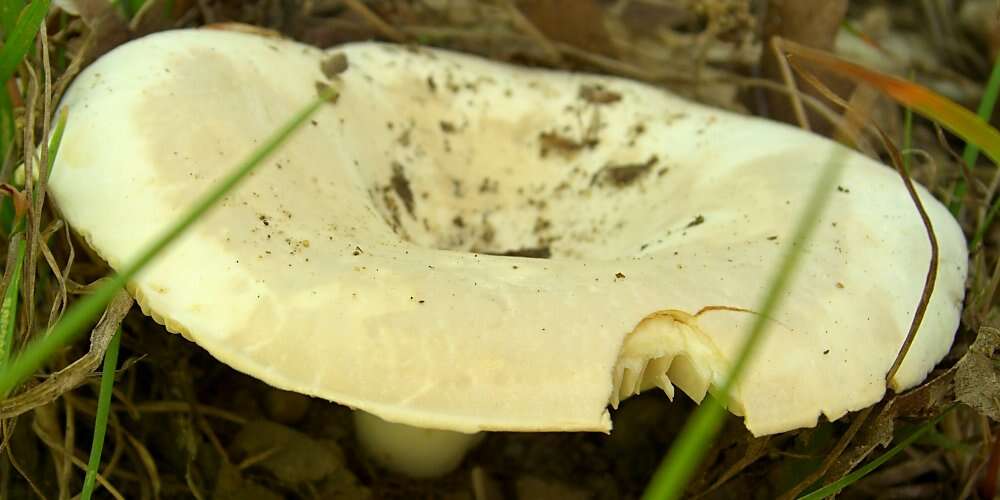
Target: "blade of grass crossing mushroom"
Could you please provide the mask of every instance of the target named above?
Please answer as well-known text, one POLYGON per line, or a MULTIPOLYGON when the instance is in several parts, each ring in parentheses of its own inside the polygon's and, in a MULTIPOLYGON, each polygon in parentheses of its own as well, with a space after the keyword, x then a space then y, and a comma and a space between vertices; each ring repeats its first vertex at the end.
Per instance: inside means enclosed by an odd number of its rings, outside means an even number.
POLYGON ((783 299, 783 292, 793 276, 801 257, 803 249, 810 238, 833 190, 830 186, 835 185, 844 164, 846 149, 837 149, 828 159, 813 189, 811 197, 796 226, 791 245, 787 248, 770 284, 750 330, 721 386, 695 410, 655 473, 642 498, 646 500, 674 499, 681 497, 688 481, 709 448, 723 421, 729 392, 739 381, 745 367, 761 342, 767 322, 783 299))
POLYGON ((11 278, 0 303, 0 367, 4 366, 11 357, 16 324, 18 303, 18 295, 20 288, 22 269, 25 253, 25 241, 22 235, 14 235, 17 240, 17 253, 14 260, 11 278))
POLYGON ((117 291, 121 289, 161 252, 181 235, 273 153, 316 111, 336 95, 336 90, 331 86, 317 98, 299 111, 260 146, 192 204, 186 212, 161 235, 152 242, 118 273, 113 275, 89 295, 79 301, 65 313, 64 317, 46 333, 29 344, 26 349, 0 372, 0 395, 7 395, 19 382, 39 369, 56 350, 70 342, 88 326, 92 320, 98 316, 117 291))
POLYGON ((81 500, 90 500, 96 484, 96 480, 100 463, 110 410, 114 382, 114 378, 122 333, 119 327, 108 346, 104 357, 99 396, 96 413, 92 444, 84 482, 80 495, 81 500))
POLYGON ((3 31, 3 37, 6 39, 8 33, 12 32, 17 22, 18 17, 25 4, 24 0, 5 0, 0 3, 0 27, 3 31))
MULTIPOLYGON (((993 110, 1000 95, 1000 55, 995 62, 977 110, 977 115, 987 122, 991 119, 993 110)), ((964 178, 959 178, 954 187, 952 198, 949 208, 956 217, 964 204, 964 199, 967 188, 964 178)), ((978 160, 979 148, 975 143, 967 142, 963 152, 962 160, 970 170, 978 160)))
POLYGON ((4 85, 11 78, 17 67, 30 49, 49 8, 49 0, 35 0, 23 8, 14 27, 9 33, 5 33, 4 45, 0 52, 0 80, 4 85))
POLYGON ((896 456, 934 428, 946 415, 957 406, 953 403, 940 414, 922 425, 916 430, 884 453, 853 472, 836 481, 811 492, 799 498, 798 500, 818 500, 836 495, 844 488, 863 478, 896 456))
POLYGON ((60 113, 56 126, 52 133, 49 150, 46 181, 51 176, 65 129, 68 118, 68 112, 64 110, 64 111, 60 113))

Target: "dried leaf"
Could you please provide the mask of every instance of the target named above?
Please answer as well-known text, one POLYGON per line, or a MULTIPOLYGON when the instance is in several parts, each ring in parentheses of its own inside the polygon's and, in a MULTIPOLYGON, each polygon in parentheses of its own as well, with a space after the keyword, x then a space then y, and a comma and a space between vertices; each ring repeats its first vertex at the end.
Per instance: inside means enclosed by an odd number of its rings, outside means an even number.
POLYGON ((875 408, 876 416, 870 420, 860 432, 852 445, 840 456, 827 473, 825 483, 838 480, 850 472, 863 461, 879 446, 886 447, 893 441, 895 420, 900 417, 915 416, 926 417, 940 412, 941 406, 949 402, 947 398, 957 371, 953 368, 942 373, 914 389, 893 397, 875 408))
POLYGON ((935 376, 921 385, 895 397, 893 401, 893 411, 895 417, 910 417, 915 416, 929 418, 940 413, 951 401, 949 397, 955 374, 955 368, 953 367, 935 376))
MULTIPOLYGON (((327 498, 334 499, 339 498, 359 500, 371 500, 375 498, 370 488, 362 484, 352 472, 345 468, 338 468, 333 475, 329 476, 318 486, 319 493, 316 498, 327 498)), ((477 500, 485 497, 477 496, 477 500)), ((483 500, 490 500, 488 497, 483 500)))
POLYGON ((593 0, 541 0, 525 1, 517 1, 518 8, 529 21, 546 37, 555 42, 562 42, 595 53, 610 56, 616 55, 616 51, 604 25, 605 12, 600 3, 593 0))
POLYGON ((852 471, 858 465, 878 446, 884 447, 889 445, 893 438, 895 412, 894 399, 883 405, 880 410, 876 407, 876 416, 862 429, 852 445, 840 456, 827 473, 824 483, 836 481, 852 471))
POLYGON ((50 376, 44 381, 21 394, 6 399, 0 402, 0 418, 10 418, 47 404, 69 391, 83 384, 101 362, 108 345, 125 316, 132 306, 134 300, 125 292, 120 292, 109 305, 104 316, 92 332, 90 351, 68 366, 50 376))
POLYGON ((279 500, 284 497, 254 482, 243 477, 235 466, 227 463, 223 463, 219 470, 214 490, 212 496, 213 500, 239 500, 244 499, 279 500))
POLYGON ((772 444, 770 440, 771 436, 764 436, 757 438, 748 438, 745 444, 742 448, 742 454, 734 463, 730 464, 711 486, 702 492, 702 496, 716 489, 731 479, 766 455, 772 448, 772 444))
MULTIPOLYGON (((775 36, 810 47, 825 50, 831 49, 835 38, 847 10, 848 2, 844 0, 835 0, 824 2, 811 2, 789 1, 770 2, 767 17, 764 21, 765 38, 769 39, 775 36)), ((791 123, 796 123, 796 114, 787 96, 771 93, 768 97, 768 109, 773 117, 791 123)), ((784 82, 779 60, 771 50, 763 50, 762 55, 762 64, 764 72, 768 77, 779 83, 784 82)), ((809 122, 819 126, 819 131, 825 133, 831 130, 830 126, 817 115, 810 117, 809 122)), ((824 83, 840 95, 845 95, 847 90, 841 83, 823 79, 824 83)), ((820 98, 820 93, 811 88, 804 88, 803 92, 820 98)))
POLYGON ((112 0, 63 0, 58 3, 62 9, 72 14, 77 15, 90 30, 89 36, 93 38, 88 47, 88 52, 84 55, 85 63, 94 59, 127 41, 131 35, 128 24, 121 9, 112 0))
POLYGON ((265 469, 281 481, 292 484, 321 480, 343 467, 343 456, 332 442, 320 442, 307 435, 273 422, 259 420, 248 422, 234 439, 233 448, 239 454, 249 458, 254 467, 265 469), (257 461, 252 458, 260 457, 257 461))
POLYGON ((996 421, 1000 421, 1000 363, 1000 329, 989 327, 981 327, 975 341, 957 365, 955 376, 955 391, 957 400, 971 407, 980 413, 996 421))

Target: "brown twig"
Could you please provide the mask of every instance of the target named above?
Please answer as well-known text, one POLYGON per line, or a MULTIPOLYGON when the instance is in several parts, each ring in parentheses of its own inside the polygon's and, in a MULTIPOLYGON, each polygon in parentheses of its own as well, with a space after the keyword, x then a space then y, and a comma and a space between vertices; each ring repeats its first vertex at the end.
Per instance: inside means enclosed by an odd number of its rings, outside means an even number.
MULTIPOLYGON (((177 412, 181 413, 190 411, 191 407, 190 403, 179 401, 153 401, 134 404, 136 409, 139 413, 173 413, 177 412)), ((238 424, 245 424, 247 419, 237 414, 207 405, 203 404, 196 404, 197 410, 207 416, 211 416, 232 422, 238 424)), ((112 406, 116 409, 121 409, 124 407, 118 406, 112 406)))
POLYGON ((201 13, 204 23, 205 24, 211 24, 216 22, 216 18, 214 13, 208 4, 207 0, 197 0, 198 11, 201 13))
POLYGON ((836 461, 843 453, 861 428, 863 423, 867 421, 870 415, 873 410, 874 406, 869 406, 858 413, 852 421, 848 429, 841 437, 817 469, 805 477, 781 496, 778 500, 791 500, 795 498, 808 487, 824 477, 836 461))
MULTIPOLYGON (((39 428, 37 422, 33 425, 36 431, 36 435, 53 451, 70 456, 71 463, 80 470, 87 471, 87 464, 83 460, 75 456, 74 450, 69 450, 65 448, 59 443, 53 440, 50 435, 39 428)), ((111 496, 118 500, 125 500, 125 498, 111 483, 107 481, 101 473, 98 473, 96 477, 98 483, 106 489, 111 496)))
MULTIPOLYGON (((26 481, 33 492, 37 497, 43 500, 47 500, 46 495, 40 489, 33 479, 29 476, 27 472, 17 459, 17 455, 13 451, 11 446, 5 446, 5 450, 8 460, 21 477, 26 481)), ((16 426, 17 418, 3 420, 0 424, 3 427, 5 436, 9 436, 13 434, 13 427, 16 426)))
POLYGON ((758 460, 767 451, 771 436, 764 436, 759 438, 755 438, 748 441, 747 450, 743 457, 729 467, 720 475, 716 481, 707 488, 697 493, 694 497, 694 499, 702 498, 723 485, 742 471, 758 460))
POLYGON ((125 432, 125 437, 131 445, 139 460, 138 460, 143 466, 150 481, 154 498, 159 498, 162 488, 162 484, 155 461, 148 449, 137 439, 129 433, 125 432))
POLYGON ((501 0, 501 2, 511 17, 514 24, 536 42, 543 52, 545 53, 549 63, 555 66, 561 66, 563 63, 562 55, 558 48, 527 18, 524 15, 512 0, 501 0))
POLYGON ((26 344, 33 330, 35 311, 34 305, 36 269, 33 265, 32 255, 37 255, 33 250, 39 233, 35 230, 36 226, 40 226, 40 214, 35 209, 34 201, 37 195, 34 181, 36 168, 34 150, 35 109, 39 93, 38 78, 34 68, 30 65, 24 65, 25 71, 28 75, 25 124, 23 130, 23 157, 25 177, 25 192, 30 202, 30 208, 27 212, 25 232, 26 244, 26 253, 23 265, 21 286, 26 308, 24 335, 20 340, 21 347, 26 344))
POLYGON ((386 22, 359 0, 343 0, 344 4, 371 25, 378 30, 381 35, 387 39, 397 43, 404 43, 408 41, 406 36, 401 32, 386 22))
MULTIPOLYGON (((919 196, 899 151, 885 132, 875 124, 871 124, 871 128, 878 136, 892 159, 893 165, 899 174, 910 197, 916 209, 927 234, 930 245, 930 261, 921 296, 906 336, 898 353, 885 378, 887 386, 891 389, 892 380, 899 369, 915 338, 930 302, 936 280, 939 261, 939 246, 932 223, 919 196)), ((797 68, 807 81, 834 103, 846 109, 847 104, 821 82, 806 71, 797 68)), ((794 55, 797 51, 808 51, 815 52, 815 50, 799 46, 793 42, 780 45, 794 55)))
MULTIPOLYGON (((63 436, 63 448, 72 450, 75 446, 76 435, 75 420, 75 415, 70 402, 64 399, 62 401, 64 409, 65 429, 63 436)), ((73 469, 70 454, 63 455, 63 464, 58 478, 59 496, 60 500, 68 500, 70 495, 69 487, 73 469)))
POLYGON ((82 68, 84 62, 88 53, 95 46, 96 35, 92 32, 88 32, 83 38, 82 44, 64 71, 56 81, 53 87, 52 100, 58 103, 68 86, 75 78, 82 68))
POLYGON ((786 56, 785 44, 785 40, 778 36, 773 36, 770 41, 770 46, 778 63, 780 73, 785 84, 789 89, 796 90, 788 94, 791 105, 800 127, 805 130, 811 130, 808 117, 804 110, 801 98, 801 92, 797 91, 794 77, 790 68, 789 62, 786 56))
POLYGON ((231 462, 225 448, 221 443, 213 429, 208 423, 204 416, 198 409, 198 403, 192 400, 189 404, 189 410, 194 416, 196 423, 224 463, 231 464, 231 462))
MULTIPOLYGON (((689 74, 666 67, 658 68, 654 71, 620 60, 585 50, 564 42, 552 41, 553 46, 561 53, 564 58, 584 63, 600 71, 652 83, 675 83, 681 85, 692 85, 697 82, 689 74)), ((490 39, 501 39, 510 44, 536 45, 531 38, 524 35, 497 35, 462 29, 436 26, 413 25, 403 28, 407 34, 417 37, 452 38, 470 41, 490 39)), ((727 83, 732 78, 741 78, 734 73, 726 73, 725 78, 709 79, 702 78, 701 83, 727 83)))
POLYGON ((978 309, 980 317, 987 317, 990 309, 993 307, 995 295, 1000 285, 1000 259, 997 259, 991 277, 981 290, 981 295, 970 301, 970 303, 967 307, 978 309))
MULTIPOLYGON (((51 235, 50 230, 54 232, 59 230, 62 225, 61 221, 56 221, 47 228, 42 235, 40 249, 44 259, 48 265, 58 285, 58 289, 53 301, 49 314, 47 328, 51 328, 58 320, 62 315, 68 302, 68 292, 66 286, 66 281, 68 277, 68 268, 64 272, 60 267, 47 243, 51 235)), ((72 261, 72 250, 70 250, 70 261, 72 261)))
POLYGON ((938 144, 958 166, 967 186, 966 196, 970 195, 974 186, 984 190, 984 185, 975 178, 972 171, 974 166, 967 164, 959 153, 949 144, 943 128, 936 122, 932 123, 938 143, 938 144))
MULTIPOLYGON (((931 221, 915 188, 912 179, 904 165, 900 152, 881 128, 872 123, 871 128, 877 133, 891 157, 893 165, 899 174, 924 226, 931 247, 930 260, 921 297, 903 343, 885 377, 887 389, 892 390, 892 381, 906 357, 920 327, 934 289, 939 261, 939 251, 937 239, 931 221)), ((874 407, 868 407, 852 422, 851 426, 819 469, 798 484, 785 494, 782 498, 793 498, 811 484, 825 475, 853 439, 863 422, 867 420, 874 407)), ((849 109, 848 105, 821 82, 806 71, 796 67, 800 74, 827 99, 845 109, 849 109)))
POLYGON ((883 131, 876 127, 876 129, 892 159, 893 163, 903 182, 913 202, 926 231, 930 246, 930 260, 921 296, 905 339, 894 361, 885 378, 887 386, 892 389, 892 380, 903 362, 918 332, 932 296, 936 280, 939 261, 939 247, 933 225, 914 186, 912 179, 906 169, 899 151, 883 131))
POLYGON ((84 383, 100 363, 107 347, 125 315, 131 307, 133 300, 126 292, 120 292, 107 308, 104 316, 92 332, 89 352, 58 372, 49 376, 43 382, 20 394, 0 401, 0 419, 16 416, 54 401, 62 395, 84 383))

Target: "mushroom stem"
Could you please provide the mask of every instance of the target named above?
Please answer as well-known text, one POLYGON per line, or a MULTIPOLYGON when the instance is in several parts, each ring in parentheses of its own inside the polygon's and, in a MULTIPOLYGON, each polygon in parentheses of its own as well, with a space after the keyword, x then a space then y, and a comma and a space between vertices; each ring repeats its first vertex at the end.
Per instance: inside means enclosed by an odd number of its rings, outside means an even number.
POLYGON ((363 450, 370 457, 386 468, 416 478, 427 478, 441 476, 454 470, 462 461, 466 453, 481 441, 484 436, 481 432, 470 434, 452 431, 430 429, 389 422, 366 412, 355 410, 354 417, 356 435, 363 450))

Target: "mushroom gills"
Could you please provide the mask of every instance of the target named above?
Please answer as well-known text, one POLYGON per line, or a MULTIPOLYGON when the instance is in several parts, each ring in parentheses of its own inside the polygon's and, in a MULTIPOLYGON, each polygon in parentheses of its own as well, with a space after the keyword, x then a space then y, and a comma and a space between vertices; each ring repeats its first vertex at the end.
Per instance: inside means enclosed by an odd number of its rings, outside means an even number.
POLYGON ((699 328, 695 317, 682 311, 666 310, 654 313, 643 319, 626 337, 614 369, 614 389, 609 403, 616 409, 622 400, 653 387, 661 388, 671 401, 674 397, 674 387, 679 388, 695 402, 700 402, 708 391, 716 375, 723 365, 723 357, 699 328))

